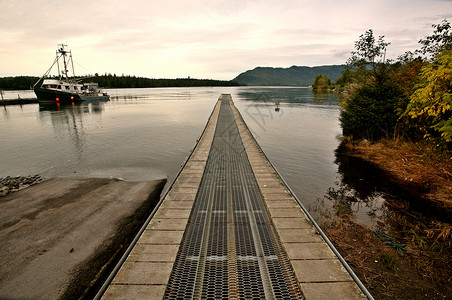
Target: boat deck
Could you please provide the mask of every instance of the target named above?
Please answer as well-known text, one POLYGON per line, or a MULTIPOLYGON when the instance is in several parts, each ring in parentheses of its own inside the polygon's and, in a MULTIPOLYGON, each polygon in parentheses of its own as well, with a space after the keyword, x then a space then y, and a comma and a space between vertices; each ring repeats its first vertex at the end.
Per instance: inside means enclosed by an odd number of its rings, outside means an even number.
POLYGON ((104 299, 190 299, 194 298, 227 299, 365 299, 371 297, 343 260, 331 246, 280 177, 260 149, 233 103, 230 95, 221 95, 214 109, 202 136, 188 160, 128 256, 121 266, 98 296, 104 299))

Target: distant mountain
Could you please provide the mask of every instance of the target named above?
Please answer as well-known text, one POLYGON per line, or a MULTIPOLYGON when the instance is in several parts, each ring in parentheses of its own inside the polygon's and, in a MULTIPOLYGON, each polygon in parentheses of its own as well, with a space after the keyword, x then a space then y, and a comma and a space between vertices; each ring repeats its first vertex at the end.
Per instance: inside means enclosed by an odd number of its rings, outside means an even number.
POLYGON ((318 66, 314 67, 300 66, 293 66, 289 68, 258 67, 252 70, 249 70, 239 75, 233 80, 241 84, 244 84, 252 86, 311 86, 314 82, 315 76, 319 74, 326 74, 333 81, 340 77, 344 67, 343 65, 331 65, 329 66, 318 66))

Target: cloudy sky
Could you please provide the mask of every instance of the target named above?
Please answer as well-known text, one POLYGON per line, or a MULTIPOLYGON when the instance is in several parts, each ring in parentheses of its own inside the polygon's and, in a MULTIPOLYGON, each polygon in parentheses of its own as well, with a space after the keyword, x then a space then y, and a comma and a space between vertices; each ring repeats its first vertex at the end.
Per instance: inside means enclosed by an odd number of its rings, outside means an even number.
POLYGON ((64 0, 0 0, 0 76, 32 75, 41 76, 53 61, 58 43, 67 43, 74 56, 76 74, 111 73, 160 78, 190 77, 195 78, 232 79, 240 73, 258 66, 285 67, 296 65, 312 66, 344 63, 353 49, 354 43, 362 33, 371 28, 376 36, 384 35, 387 42, 392 42, 387 51, 390 58, 395 58, 407 51, 419 48, 418 40, 433 32, 431 25, 440 23, 445 18, 452 22, 452 0, 227 0, 64 0))

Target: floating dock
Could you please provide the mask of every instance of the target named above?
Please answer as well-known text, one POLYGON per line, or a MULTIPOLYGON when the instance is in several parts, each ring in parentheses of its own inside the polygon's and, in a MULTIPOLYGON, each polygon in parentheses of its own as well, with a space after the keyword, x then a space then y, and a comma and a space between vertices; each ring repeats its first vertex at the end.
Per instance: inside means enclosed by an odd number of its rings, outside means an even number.
POLYGON ((179 174, 147 221, 121 261, 97 295, 97 299, 305 299, 373 299, 285 183, 260 149, 233 103, 230 95, 222 94, 217 102, 201 137, 179 174))
POLYGON ((0 99, 0 105, 4 106, 9 105, 15 105, 20 104, 20 105, 24 104, 28 104, 37 103, 39 102, 37 98, 18 98, 16 99, 0 99))

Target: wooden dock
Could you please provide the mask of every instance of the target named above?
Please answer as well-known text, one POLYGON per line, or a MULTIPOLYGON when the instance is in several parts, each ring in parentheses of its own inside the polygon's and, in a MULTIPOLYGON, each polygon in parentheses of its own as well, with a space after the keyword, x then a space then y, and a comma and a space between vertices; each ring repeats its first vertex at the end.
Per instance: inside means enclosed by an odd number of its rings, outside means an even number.
POLYGON ((97 299, 174 299, 187 298, 233 299, 244 298, 289 299, 373 299, 293 194, 268 160, 251 134, 229 95, 221 95, 196 146, 179 174, 152 214, 128 252, 97 295, 97 299))

